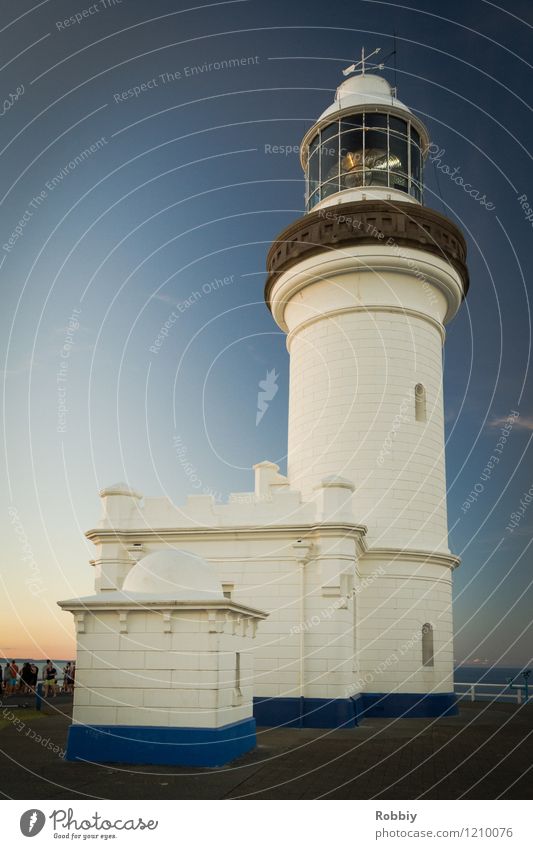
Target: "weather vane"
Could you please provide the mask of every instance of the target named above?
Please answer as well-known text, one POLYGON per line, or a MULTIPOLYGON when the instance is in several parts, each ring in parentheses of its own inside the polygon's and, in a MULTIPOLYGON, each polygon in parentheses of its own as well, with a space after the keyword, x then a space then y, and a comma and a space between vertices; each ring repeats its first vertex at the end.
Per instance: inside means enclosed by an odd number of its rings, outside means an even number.
MULTIPOLYGON (((375 49, 371 54, 365 55, 365 48, 363 47, 361 51, 361 59, 347 68, 343 70, 343 75, 347 76, 352 73, 359 69, 360 65, 361 74, 364 75, 365 73, 365 63, 371 58, 375 55, 380 52, 381 48, 375 49)), ((373 64, 371 69, 383 69, 385 64, 379 64, 377 65, 373 64)))

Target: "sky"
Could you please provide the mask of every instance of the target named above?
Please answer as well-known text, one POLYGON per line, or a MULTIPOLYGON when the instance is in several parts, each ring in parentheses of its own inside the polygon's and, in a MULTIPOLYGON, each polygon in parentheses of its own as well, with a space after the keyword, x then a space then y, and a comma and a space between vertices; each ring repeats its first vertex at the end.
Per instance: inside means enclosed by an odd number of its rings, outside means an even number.
POLYGON ((93 548, 83 534, 99 520, 99 489, 122 479, 151 496, 166 495, 179 504, 191 490, 191 466, 201 488, 224 500, 229 492, 253 489, 251 465, 266 458, 285 466, 289 360, 284 339, 264 304, 265 255, 276 234, 304 212, 304 182, 295 146, 332 99, 345 67, 365 49, 392 53, 382 73, 426 125, 439 156, 425 166, 425 204, 449 216, 466 233, 471 286, 465 305, 447 329, 444 376, 450 548, 463 559, 455 578, 456 660, 514 666, 529 664, 533 653, 531 539, 533 520, 531 444, 533 413, 530 373, 533 198, 529 144, 533 128, 530 106, 532 14, 527 0, 498 4, 481 0, 441 4, 416 0, 409 4, 362 0, 339 4, 245 0, 207 3, 124 0, 3 2, 0 29, 0 277, 2 296, 0 337, 3 381, 2 524, 0 655, 69 657, 75 648, 71 616, 60 611, 55 601, 91 592, 93 548), (279 390, 256 426, 257 385, 274 368, 279 390), (449 174, 461 174, 476 191, 468 195, 449 174), (485 468, 503 435, 499 464, 485 468), (160 335, 178 303, 178 320, 160 335))

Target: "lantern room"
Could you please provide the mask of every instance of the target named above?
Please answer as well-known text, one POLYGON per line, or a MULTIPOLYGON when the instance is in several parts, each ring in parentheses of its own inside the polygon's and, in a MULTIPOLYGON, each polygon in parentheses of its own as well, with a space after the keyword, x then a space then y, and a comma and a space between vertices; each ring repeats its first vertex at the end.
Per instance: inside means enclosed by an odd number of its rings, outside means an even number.
POLYGON ((395 95, 395 91, 383 77, 364 73, 346 79, 337 89, 335 101, 320 117, 304 138, 301 151, 301 162, 306 175, 307 189, 306 196, 307 212, 317 207, 365 199, 393 199, 423 203, 423 161, 429 142, 426 128, 395 95))

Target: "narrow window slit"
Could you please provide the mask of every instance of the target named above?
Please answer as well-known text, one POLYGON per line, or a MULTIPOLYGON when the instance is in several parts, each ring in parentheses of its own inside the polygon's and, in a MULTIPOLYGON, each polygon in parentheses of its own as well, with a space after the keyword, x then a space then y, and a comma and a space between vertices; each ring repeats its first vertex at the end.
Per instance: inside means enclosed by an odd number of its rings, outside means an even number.
POLYGON ((415 387, 415 421, 426 421, 426 390, 422 383, 418 383, 415 387))

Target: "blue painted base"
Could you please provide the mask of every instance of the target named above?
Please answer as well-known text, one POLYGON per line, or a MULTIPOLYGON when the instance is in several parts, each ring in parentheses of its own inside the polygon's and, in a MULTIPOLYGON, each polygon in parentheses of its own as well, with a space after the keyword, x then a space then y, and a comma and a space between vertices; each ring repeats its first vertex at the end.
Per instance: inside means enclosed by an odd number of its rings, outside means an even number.
POLYGON ((267 726, 304 727, 311 728, 351 728, 357 726, 359 717, 363 707, 361 696, 356 696, 352 698, 340 699, 294 698, 258 697, 254 698, 254 716, 258 725, 267 726))
POLYGON ((66 760, 80 760, 102 763, 121 763, 210 767, 223 766, 256 746, 256 722, 252 718, 218 728, 190 728, 145 726, 103 726, 70 725, 66 753, 66 760))
POLYGON ((406 718, 448 716, 458 714, 456 698, 454 693, 418 694, 390 694, 364 693, 347 699, 281 698, 272 698, 264 697, 254 698, 254 716, 258 725, 270 727, 274 726, 320 728, 349 728, 357 726, 365 717, 401 717, 406 718))
POLYGON ((376 693, 364 693, 363 698, 364 704, 363 711, 364 717, 389 717, 416 718, 458 715, 457 699, 454 693, 434 693, 424 694, 394 693, 390 694, 376 693))

